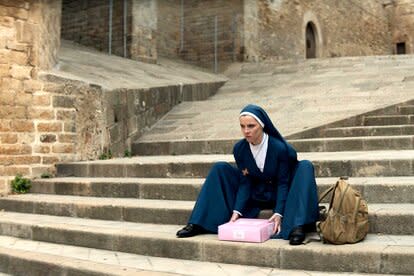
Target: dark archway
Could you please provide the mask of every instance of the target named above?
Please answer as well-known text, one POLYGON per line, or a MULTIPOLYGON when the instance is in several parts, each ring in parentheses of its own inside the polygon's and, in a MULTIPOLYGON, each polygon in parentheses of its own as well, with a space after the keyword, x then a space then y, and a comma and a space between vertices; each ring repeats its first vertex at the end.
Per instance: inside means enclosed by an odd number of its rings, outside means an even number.
POLYGON ((309 22, 306 27, 306 57, 307 59, 312 58, 316 58, 317 49, 315 48, 317 47, 316 42, 316 33, 314 24, 311 22, 309 22))

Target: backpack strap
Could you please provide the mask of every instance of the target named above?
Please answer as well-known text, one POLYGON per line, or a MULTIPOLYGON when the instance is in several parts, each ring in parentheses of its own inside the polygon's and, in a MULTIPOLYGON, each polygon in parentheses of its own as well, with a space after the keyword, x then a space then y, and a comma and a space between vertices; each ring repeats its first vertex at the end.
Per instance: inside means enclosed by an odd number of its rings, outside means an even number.
POLYGON ((337 183, 333 185, 329 188, 323 192, 319 198, 319 199, 318 203, 322 203, 320 202, 330 193, 334 190, 338 183, 337 181, 337 183))

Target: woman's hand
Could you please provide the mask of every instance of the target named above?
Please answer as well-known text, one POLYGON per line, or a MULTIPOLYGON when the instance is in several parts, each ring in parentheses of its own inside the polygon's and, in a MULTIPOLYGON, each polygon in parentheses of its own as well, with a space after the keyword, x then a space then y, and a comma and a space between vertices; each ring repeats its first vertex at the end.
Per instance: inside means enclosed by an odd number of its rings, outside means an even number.
POLYGON ((272 235, 273 234, 279 234, 281 230, 281 221, 282 217, 278 214, 274 213, 268 220, 270 222, 274 222, 274 227, 272 235))
POLYGON ((231 217, 229 222, 235 222, 240 216, 238 213, 234 212, 233 211, 232 217, 231 217))

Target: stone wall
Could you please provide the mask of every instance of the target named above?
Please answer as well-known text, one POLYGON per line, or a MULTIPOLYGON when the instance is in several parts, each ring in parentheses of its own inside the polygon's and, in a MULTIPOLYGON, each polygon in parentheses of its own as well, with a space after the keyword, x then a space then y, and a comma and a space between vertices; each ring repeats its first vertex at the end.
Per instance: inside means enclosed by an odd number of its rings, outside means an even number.
MULTIPOLYGON (((62 38, 76 42, 83 45, 97 49, 104 52, 108 52, 120 56, 124 56, 124 0, 112 0, 112 25, 111 46, 109 43, 109 0, 104 1, 100 0, 62 0, 62 38)), ((126 23, 127 33, 126 44, 126 57, 130 56, 131 13, 132 1, 126 0, 126 23)))
POLYGON ((53 140, 58 141, 58 133, 63 125, 57 121, 57 115, 53 107, 53 98, 44 89, 43 82, 38 80, 38 72, 43 69, 49 69, 55 62, 60 39, 59 25, 61 8, 60 1, 48 0, 25 1, 15 0, 0 0, 0 175, 4 177, 1 182, 0 193, 8 190, 7 182, 8 178, 17 174, 28 175, 35 175, 52 168, 57 159, 54 154, 56 149, 50 146, 49 141, 53 140))
POLYGON ((133 0, 131 10, 132 15, 131 32, 131 50, 130 57, 136 60, 151 63, 156 63, 157 59, 157 22, 158 18, 157 13, 157 1, 151 0, 133 0))
POLYGON ((190 62, 210 69, 214 69, 215 59, 215 18, 217 15, 217 53, 218 71, 220 67, 224 69, 225 65, 234 61, 240 60, 240 55, 243 51, 241 34, 243 29, 243 0, 230 0, 226 1, 214 0, 186 0, 184 7, 184 47, 181 56, 186 60, 190 62))
POLYGON ((390 11, 392 37, 393 53, 397 53, 396 44, 399 43, 405 43, 406 51, 407 54, 414 54, 414 7, 412 1, 402 0, 393 1, 393 5, 390 4, 391 13, 390 11))
POLYGON ((181 45, 181 23, 184 22, 182 16, 182 4, 185 1, 179 0, 162 0, 158 7, 158 11, 157 15, 158 19, 157 28, 157 49, 158 55, 164 57, 177 58, 179 54, 181 45))
MULTIPOLYGON (((258 26, 251 23, 253 30, 259 29, 259 36, 247 37, 245 59, 250 60, 281 59, 303 59, 305 55, 305 31, 307 22, 312 22, 316 27, 318 39, 318 50, 317 57, 357 56, 364 55, 378 55, 391 54, 390 34, 387 13, 380 1, 347 1, 337 0, 333 1, 315 0, 297 0, 293 1, 281 0, 258 0, 257 5, 257 16, 258 26), (247 46, 255 43, 255 39, 259 45, 254 47, 247 46)), ((252 14, 246 14, 246 21, 255 22, 252 14)), ((248 28, 245 33, 252 32, 248 28)))

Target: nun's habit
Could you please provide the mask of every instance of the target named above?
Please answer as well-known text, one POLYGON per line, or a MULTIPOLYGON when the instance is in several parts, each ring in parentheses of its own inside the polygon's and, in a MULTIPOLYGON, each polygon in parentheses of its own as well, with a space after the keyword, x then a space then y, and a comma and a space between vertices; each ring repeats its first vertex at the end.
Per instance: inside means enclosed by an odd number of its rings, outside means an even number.
POLYGON ((296 227, 315 223, 319 217, 317 191, 312 163, 306 160, 298 162, 296 151, 285 140, 274 126, 267 114, 262 108, 254 105, 248 105, 241 111, 241 115, 249 115, 253 117, 263 126, 264 134, 261 144, 267 142, 264 163, 256 160, 258 155, 263 154, 260 150, 253 148, 246 139, 239 140, 233 148, 233 152, 237 168, 225 162, 218 162, 212 168, 207 177, 196 202, 188 223, 198 225, 211 232, 217 233, 219 225, 228 222, 234 210, 246 218, 252 218, 257 217, 261 209, 270 209, 283 216, 281 230, 277 238, 289 239, 290 232, 296 227))

